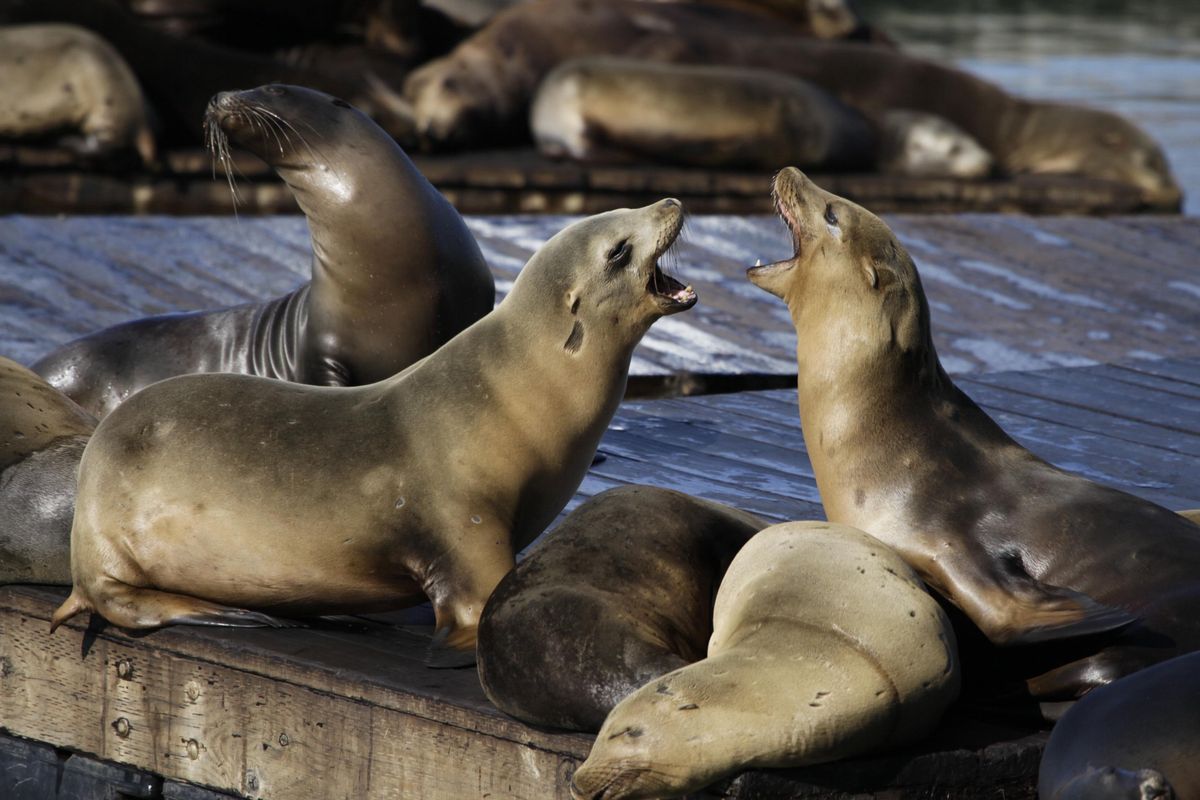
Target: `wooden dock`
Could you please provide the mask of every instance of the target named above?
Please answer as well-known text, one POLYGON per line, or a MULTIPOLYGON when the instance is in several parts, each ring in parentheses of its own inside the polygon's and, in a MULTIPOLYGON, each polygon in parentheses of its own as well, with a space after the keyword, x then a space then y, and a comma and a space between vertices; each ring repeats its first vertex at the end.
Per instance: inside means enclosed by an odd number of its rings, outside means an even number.
MULTIPOLYGON (((545 159, 530 148, 413 157, 424 174, 465 214, 594 213, 618 207, 645 205, 664 196, 676 196, 696 213, 769 214, 773 209, 769 195, 770 173, 674 167, 653 164, 589 165, 545 159)), ((232 214, 234 202, 224 180, 214 180, 211 154, 202 150, 169 151, 156 169, 125 172, 81 169, 70 152, 0 144, 0 213, 147 214, 232 214)), ((916 213, 1007 212, 1100 215, 1179 212, 1178 205, 1154 205, 1133 187, 1072 176, 1022 176, 1004 179, 970 180, 865 174, 811 174, 825 188, 877 210, 916 213)), ((238 206, 244 214, 292 213, 297 209, 291 194, 261 161, 245 152, 234 154, 241 186, 238 206)))
MULTIPOLYGON (((473 670, 429 670, 423 661, 430 628, 422 611, 364 620, 360 629, 225 631, 173 628, 134 638, 112 630, 89 634, 83 620, 49 636, 47 619, 66 592, 25 587, 0 588, 0 728, 15 735, 134 768, 148 774, 249 798, 566 798, 568 778, 589 750, 590 736, 536 730, 504 717, 485 700, 473 670)), ((1200 447, 1200 359, 992 375, 960 381, 1024 445, 1056 463, 1176 509, 1200 506, 1200 476, 1194 467, 1200 447)), ((593 468, 575 500, 622 483, 664 485, 745 508, 776 520, 820 517, 818 498, 797 422, 794 390, 627 403, 600 446, 607 459, 593 468)), ((953 798, 1031 798, 1043 733, 974 720, 957 711, 932 740, 910 751, 809 769, 747 774, 705 796, 731 798, 927 797, 930 786, 953 798)))
MULTIPOLYGON (((534 729, 505 717, 486 701, 473 670, 430 670, 423 665, 432 622, 428 608, 368 618, 352 626, 277 631, 168 629, 133 638, 113 629, 89 631, 83 618, 50 636, 47 622, 65 590, 0 586, 0 797, 23 800, 129 797, 178 800, 241 798, 565 798, 570 775, 589 751, 591 737, 534 729)), ((1102 220, 985 216, 888 218, 917 259, 931 303, 938 347, 959 384, 1027 448, 1061 466, 1176 509, 1200 507, 1200 312, 1200 280, 1192 277, 1200 230, 1196 220, 1140 217, 1102 220)), ((308 246, 303 219, 55 218, 0 217, 0 352, 28 360, 71 336, 141 314, 242 302, 285 292, 307 276, 308 246)), ((819 498, 800 432, 794 389, 632 401, 623 404, 600 446, 605 459, 593 466, 569 508, 603 489, 630 483, 660 485, 745 508, 772 520, 820 518, 819 498)), ((784 256, 788 246, 781 227, 769 218, 699 217, 691 219, 675 271, 698 286, 701 306, 663 322, 638 353, 639 375, 663 381, 716 375, 738 389, 749 374, 790 380, 792 336, 781 305, 740 278, 746 264, 784 256)), ((957 707, 933 737, 915 749, 807 769, 748 773, 699 795, 746 800, 885 798, 1032 798, 1044 732, 985 720, 957 707)), ((560 218, 471 218, 503 293, 528 253, 564 223, 560 218)))

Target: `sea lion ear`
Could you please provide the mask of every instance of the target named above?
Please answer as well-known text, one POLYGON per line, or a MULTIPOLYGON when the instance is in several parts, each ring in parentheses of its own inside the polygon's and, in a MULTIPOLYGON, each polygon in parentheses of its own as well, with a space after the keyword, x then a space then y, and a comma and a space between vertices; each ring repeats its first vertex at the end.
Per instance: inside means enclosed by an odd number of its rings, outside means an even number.
POLYGON ((877 289, 879 284, 879 276, 874 264, 868 261, 863 263, 863 271, 866 277, 868 285, 873 289, 877 289))

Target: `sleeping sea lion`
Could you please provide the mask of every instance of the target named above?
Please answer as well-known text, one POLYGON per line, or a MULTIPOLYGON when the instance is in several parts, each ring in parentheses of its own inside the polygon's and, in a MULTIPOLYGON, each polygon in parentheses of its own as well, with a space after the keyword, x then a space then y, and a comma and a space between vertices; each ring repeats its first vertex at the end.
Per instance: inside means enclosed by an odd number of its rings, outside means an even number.
POLYGON ((429 356, 397 376, 368 386, 333 389, 231 374, 186 375, 157 383, 137 393, 100 423, 83 456, 72 538, 73 593, 53 616, 53 626, 87 609, 124 628, 148 628, 171 624, 271 625, 269 614, 315 615, 396 608, 430 598, 436 615, 438 642, 473 648, 478 617, 496 584, 513 566, 514 554, 550 524, 575 491, 624 392, 634 347, 656 319, 691 308, 696 293, 660 271, 657 262, 683 228, 682 206, 671 198, 642 209, 615 211, 575 222, 534 254, 499 307, 429 356))
POLYGON ((196 372, 235 372, 328 386, 362 385, 388 378, 431 352, 488 312, 494 304, 494 280, 470 231, 457 211, 421 174, 398 145, 369 117, 337 98, 307 88, 274 84, 247 91, 222 93, 214 97, 205 120, 220 158, 227 157, 229 140, 263 158, 290 187, 307 219, 313 248, 312 281, 283 297, 219 310, 170 314, 124 323, 68 343, 35 363, 32 368, 92 413, 101 418, 139 389, 167 377, 196 372))
POLYGON ((723 574, 740 547, 766 524, 754 516, 723 505, 653 486, 632 486, 609 490, 586 501, 543 538, 499 585, 485 607, 479 626, 478 671, 486 695, 503 711, 529 724, 595 732, 618 701, 650 680, 703 657, 712 628, 712 603, 723 574))
POLYGON ((145 163, 155 159, 155 140, 147 116, 147 107, 136 77, 118 53, 104 39, 78 26, 47 24, 0 26, 0 139, 50 139, 88 158, 104 158, 135 150, 145 163))
POLYGON ((950 380, 940 364, 931 339, 929 308, 913 261, 885 224, 868 211, 821 189, 791 167, 776 176, 777 208, 793 235, 796 252, 790 259, 748 270, 750 281, 786 301, 799 336, 797 354, 800 421, 821 497, 830 520, 859 527, 898 550, 928 583, 964 611, 994 644, 1030 644, 1097 635, 1074 643, 1056 663, 1039 663, 1030 649, 1028 687, 1037 699, 1070 701, 1091 688, 1172 656, 1200 648, 1200 526, 1150 502, 1060 470, 1018 445, 950 380))
POLYGON ((967 72, 886 48, 858 42, 800 37, 768 18, 731 14, 728 10, 687 3, 649 3, 627 0, 598 3, 531 0, 496 16, 489 25, 448 54, 421 67, 406 79, 404 93, 413 106, 417 130, 433 145, 451 147, 521 138, 525 133, 530 102, 542 78, 561 62, 590 55, 614 55, 671 63, 733 66, 773 71, 806 80, 873 119, 892 109, 928 113, 949 121, 991 154, 1004 174, 1071 174, 1135 186, 1149 202, 1159 207, 1178 206, 1182 197, 1161 148, 1132 122, 1108 111, 1018 98, 967 72))
POLYGON ((959 690, 959 672, 953 632, 945 613, 899 556, 872 537, 846 526, 820 522, 792 522, 770 527, 753 537, 732 561, 717 593, 707 658, 651 681, 619 703, 607 718, 586 761, 574 774, 570 791, 576 800, 625 800, 678 797, 746 768, 806 766, 914 743, 932 731, 959 690))

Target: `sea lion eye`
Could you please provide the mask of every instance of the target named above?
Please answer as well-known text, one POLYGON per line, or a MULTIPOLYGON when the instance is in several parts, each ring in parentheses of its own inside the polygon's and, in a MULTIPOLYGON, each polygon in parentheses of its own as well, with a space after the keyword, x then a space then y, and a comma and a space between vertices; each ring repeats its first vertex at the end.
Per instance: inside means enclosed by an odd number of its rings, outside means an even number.
POLYGON ((606 257, 609 263, 615 266, 620 265, 627 261, 632 249, 628 240, 623 240, 617 244, 607 253, 606 257))
POLYGON ((838 219, 831 204, 827 204, 824 214, 824 218, 828 225, 838 226, 838 219))
POLYGON ((265 93, 278 96, 286 94, 286 90, 282 87, 277 85, 270 85, 264 88, 265 93))
POLYGON ((335 98, 331 100, 332 104, 338 107, 345 108, 352 108, 351 104, 339 98, 335 98))

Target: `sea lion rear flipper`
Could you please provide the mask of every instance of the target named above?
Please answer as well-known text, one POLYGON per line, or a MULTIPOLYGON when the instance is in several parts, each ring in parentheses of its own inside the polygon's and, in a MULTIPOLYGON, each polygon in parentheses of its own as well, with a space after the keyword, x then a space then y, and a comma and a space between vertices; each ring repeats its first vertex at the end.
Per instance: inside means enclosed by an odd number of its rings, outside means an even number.
POLYGON ((1026 571, 1018 556, 998 556, 978 551, 930 561, 929 581, 967 614, 993 644, 1003 646, 1032 644, 1119 631, 1136 622, 1137 617, 1122 609, 1102 604, 1082 593, 1039 581, 1026 571))
MULTIPOLYGON (((110 580, 104 583, 94 600, 94 611, 116 626, 131 630, 150 629, 179 624, 232 627, 260 627, 283 628, 306 627, 303 623, 279 618, 260 612, 217 604, 190 596, 150 589, 136 587, 110 580)), ((56 614, 57 624, 79 609, 63 605, 67 612, 60 620, 56 614)))

